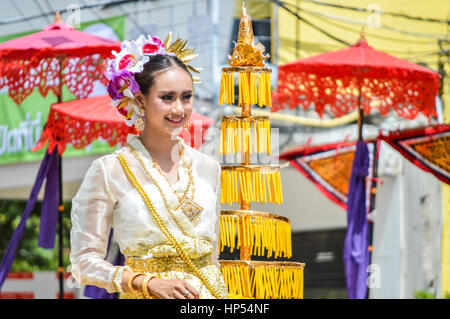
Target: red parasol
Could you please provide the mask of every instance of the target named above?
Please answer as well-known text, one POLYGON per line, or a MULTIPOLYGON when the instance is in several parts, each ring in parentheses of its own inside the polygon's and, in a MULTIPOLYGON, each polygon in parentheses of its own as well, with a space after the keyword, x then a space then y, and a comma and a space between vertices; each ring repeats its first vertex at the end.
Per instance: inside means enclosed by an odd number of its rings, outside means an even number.
POLYGON ((46 96, 50 90, 54 92, 60 103, 61 86, 66 85, 70 91, 78 98, 87 97, 92 91, 94 81, 99 80, 105 83, 103 72, 107 58, 111 57, 111 50, 120 50, 120 42, 113 40, 102 38, 80 31, 64 23, 58 13, 53 24, 48 25, 40 32, 35 33, 0 44, 0 89, 7 85, 10 97, 19 105, 37 87, 42 95, 46 96))
MULTIPOLYGON (((116 108, 110 105, 111 99, 108 95, 104 95, 94 97, 55 104, 51 108, 46 125, 39 141, 33 149, 35 151, 44 147, 49 140, 48 152, 52 153, 55 147, 58 147, 58 151, 62 156, 68 143, 77 149, 81 149, 99 138, 107 141, 110 146, 114 146, 118 144, 125 144, 128 133, 135 133, 134 127, 128 127, 125 123, 124 117, 117 113, 116 108)), ((194 143, 194 138, 201 134, 201 144, 203 144, 205 135, 207 130, 214 122, 211 118, 192 111, 190 122, 189 134, 181 133, 180 135, 185 141, 189 145, 196 148, 200 147, 199 143, 194 143)))
POLYGON ((377 50, 368 45, 363 33, 360 39, 356 44, 344 49, 332 52, 328 52, 280 66, 278 80, 278 89, 274 96, 274 106, 271 111, 278 111, 287 105, 291 108, 301 105, 306 109, 314 102, 315 109, 321 117, 328 105, 331 113, 338 117, 358 108, 358 105, 368 115, 372 107, 377 107, 382 115, 387 114, 392 107, 403 118, 414 119, 420 111, 427 116, 435 115, 435 99, 438 94, 440 74, 426 68, 377 50))

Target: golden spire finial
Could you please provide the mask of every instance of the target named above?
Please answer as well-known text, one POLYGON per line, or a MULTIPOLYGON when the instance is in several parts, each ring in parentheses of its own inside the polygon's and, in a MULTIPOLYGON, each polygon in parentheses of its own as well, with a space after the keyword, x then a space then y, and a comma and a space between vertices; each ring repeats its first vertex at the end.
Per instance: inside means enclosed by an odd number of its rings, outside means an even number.
POLYGON ((247 10, 245 6, 245 3, 243 1, 239 27, 238 38, 238 43, 240 44, 244 44, 253 45, 254 42, 252 24, 250 17, 248 15, 247 10))
POLYGON ((233 67, 243 66, 264 67, 264 60, 268 59, 269 55, 268 54, 264 55, 265 48, 260 42, 255 46, 251 19, 248 14, 244 2, 242 8, 241 17, 239 26, 238 39, 232 54, 229 55, 228 64, 233 67))
POLYGON ((364 45, 368 45, 367 40, 365 36, 365 31, 364 26, 362 26, 359 39, 358 40, 356 44, 357 45, 359 46, 364 45))
POLYGON ((364 26, 361 27, 360 38, 364 38, 365 40, 365 31, 364 26))
POLYGON ((55 16, 54 23, 58 23, 62 22, 62 17, 61 19, 60 11, 57 11, 55 16))

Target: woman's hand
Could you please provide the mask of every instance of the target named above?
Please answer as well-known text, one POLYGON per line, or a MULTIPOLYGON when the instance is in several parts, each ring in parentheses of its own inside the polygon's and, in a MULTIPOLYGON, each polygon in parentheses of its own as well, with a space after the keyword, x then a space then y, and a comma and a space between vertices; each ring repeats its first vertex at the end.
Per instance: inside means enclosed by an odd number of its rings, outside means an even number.
POLYGON ((155 295, 159 298, 164 299, 198 299, 199 295, 198 291, 194 288, 187 282, 184 280, 168 280, 156 277, 151 279, 148 283, 147 287, 149 292, 155 295), (184 293, 189 290, 189 294, 185 296, 184 293))

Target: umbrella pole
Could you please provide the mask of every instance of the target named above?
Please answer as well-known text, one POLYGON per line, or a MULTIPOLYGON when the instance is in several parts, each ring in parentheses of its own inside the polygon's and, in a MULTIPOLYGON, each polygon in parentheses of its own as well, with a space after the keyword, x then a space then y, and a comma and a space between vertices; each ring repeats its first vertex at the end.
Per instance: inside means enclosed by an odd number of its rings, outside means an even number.
POLYGON ((359 86, 358 95, 358 135, 358 141, 361 141, 362 139, 363 118, 364 117, 363 110, 361 106, 361 88, 360 81, 358 81, 359 86))
POLYGON ((58 252, 59 264, 58 270, 59 280, 59 289, 60 293, 59 295, 59 299, 64 299, 64 282, 63 251, 63 221, 64 207, 62 197, 62 157, 58 154, 58 158, 59 166, 58 164, 59 174, 59 197, 58 214, 59 212, 58 219, 58 223, 59 239, 58 248, 59 254, 58 252))
MULTIPOLYGON (((62 157, 58 151, 58 157, 59 181, 59 194, 58 217, 58 232, 59 236, 58 241, 58 265, 59 287, 59 299, 64 299, 64 277, 63 254, 63 216, 64 210, 63 199, 63 195, 62 193, 63 189, 62 182, 63 184, 62 175, 62 157)), ((59 60, 59 93, 57 97, 58 104, 62 102, 62 57, 59 60)))

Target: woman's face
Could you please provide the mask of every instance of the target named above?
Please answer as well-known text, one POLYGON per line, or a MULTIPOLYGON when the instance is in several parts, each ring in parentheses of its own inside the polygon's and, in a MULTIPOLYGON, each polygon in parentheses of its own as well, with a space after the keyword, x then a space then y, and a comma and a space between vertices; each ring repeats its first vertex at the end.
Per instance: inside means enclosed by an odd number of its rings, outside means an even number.
POLYGON ((154 84, 150 89, 148 93, 144 98, 145 116, 145 129, 149 129, 158 134, 173 136, 180 134, 183 127, 189 121, 193 108, 193 85, 191 77, 186 71, 176 66, 174 66, 155 76, 154 84))

